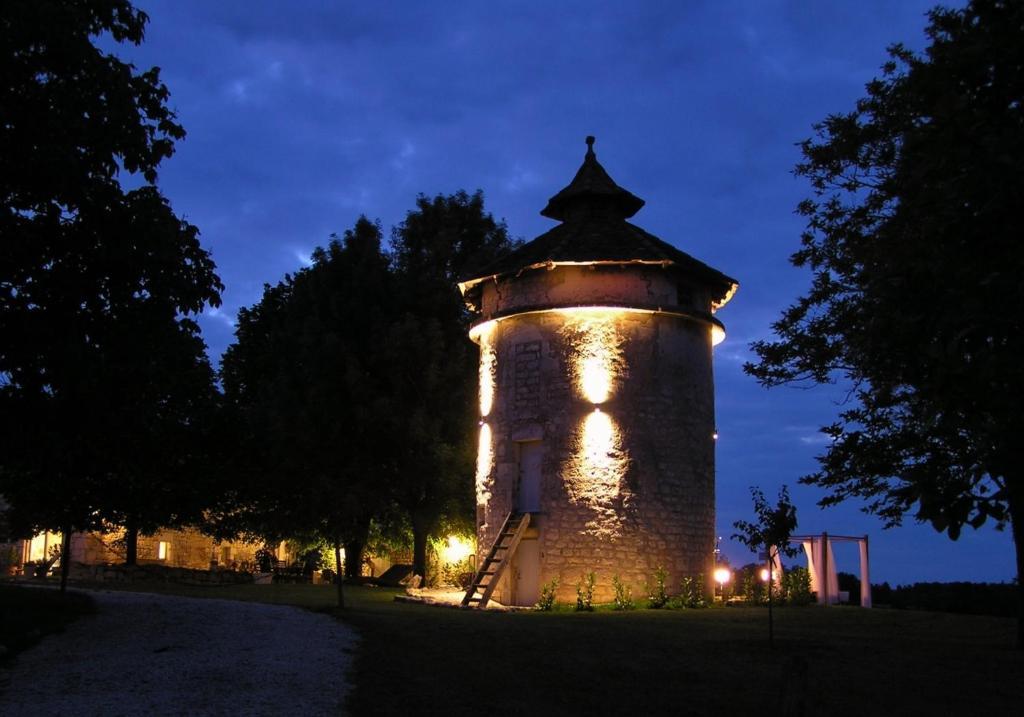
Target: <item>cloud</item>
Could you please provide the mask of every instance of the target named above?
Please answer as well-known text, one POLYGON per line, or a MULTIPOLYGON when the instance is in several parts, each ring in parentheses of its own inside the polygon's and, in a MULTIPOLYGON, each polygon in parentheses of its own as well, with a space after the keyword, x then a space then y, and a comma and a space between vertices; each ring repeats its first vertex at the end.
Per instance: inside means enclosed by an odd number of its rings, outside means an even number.
POLYGON ((237 323, 233 315, 225 312, 219 308, 213 307, 209 307, 203 312, 203 316, 213 319, 230 328, 233 329, 237 327, 237 323))
POLYGON ((516 163, 512 170, 503 183, 506 190, 511 193, 517 193, 525 189, 531 188, 538 185, 540 179, 537 173, 516 163))
POLYGON ((313 263, 310 251, 296 248, 292 250, 292 254, 303 266, 308 267, 312 266, 313 263))

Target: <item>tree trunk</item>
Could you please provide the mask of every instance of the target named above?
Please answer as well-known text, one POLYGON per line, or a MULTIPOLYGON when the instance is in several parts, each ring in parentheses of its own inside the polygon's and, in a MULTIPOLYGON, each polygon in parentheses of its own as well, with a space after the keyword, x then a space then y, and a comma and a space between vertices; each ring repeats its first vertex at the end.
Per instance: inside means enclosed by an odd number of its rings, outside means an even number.
POLYGON ((427 575, 427 542, 429 531, 429 521, 414 512, 412 516, 413 538, 413 572, 423 578, 423 584, 425 584, 427 575))
POLYGON ((1013 477, 1007 475, 1006 480, 1011 527, 1015 551, 1017 574, 1017 592, 1018 598, 1016 648, 1024 651, 1024 496, 1021 492, 1024 486, 1015 485, 1013 477))
POLYGON ((335 538, 334 545, 337 571, 334 578, 337 586, 338 606, 341 610, 345 608, 344 593, 343 587, 344 577, 341 568, 342 564, 341 549, 341 541, 335 538))
POLYGON ((133 520, 129 519, 125 525, 125 547, 126 551, 125 558, 125 564, 129 566, 133 566, 137 565, 137 560, 139 529, 133 520))
POLYGON ((348 579, 357 578, 361 575, 361 567, 364 550, 365 545, 363 541, 351 540, 344 543, 345 556, 344 575, 348 579))
POLYGON ((346 578, 357 578, 361 576, 362 562, 368 537, 370 524, 370 520, 367 518, 364 524, 361 523, 358 530, 358 535, 344 544, 346 557, 344 574, 346 578))
POLYGON ((66 594, 71 559, 70 550, 72 528, 69 526, 64 526, 62 530, 61 553, 60 561, 61 563, 61 569, 60 592, 66 594))

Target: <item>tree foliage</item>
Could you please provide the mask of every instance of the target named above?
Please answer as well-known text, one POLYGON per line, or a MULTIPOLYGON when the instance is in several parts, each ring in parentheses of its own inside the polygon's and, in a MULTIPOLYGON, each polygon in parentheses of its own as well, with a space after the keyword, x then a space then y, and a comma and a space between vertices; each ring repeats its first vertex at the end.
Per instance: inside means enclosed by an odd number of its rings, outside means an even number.
MULTIPOLYGON (((226 398, 237 424, 240 453, 230 479, 235 485, 227 527, 274 540, 302 535, 321 539, 338 548, 347 544, 361 546, 366 543, 371 521, 386 502, 393 437, 385 429, 392 411, 389 381, 381 357, 393 301, 389 261, 382 251, 380 228, 362 217, 343 237, 312 253, 313 265, 265 289, 261 302, 239 312, 237 341, 226 351, 221 369, 226 398)), ((359 564, 359 548, 348 560, 359 564)))
POLYGON ((797 524, 796 510, 790 500, 787 486, 783 486, 780 490, 775 506, 769 504, 760 488, 751 487, 751 491, 756 519, 754 522, 740 520, 735 522, 734 526, 739 532, 731 536, 745 545, 753 552, 763 551, 768 557, 768 571, 767 592, 769 612, 769 642, 774 648, 773 609, 773 589, 775 581, 774 569, 776 557, 782 554, 792 557, 798 552, 790 543, 790 538, 797 524))
POLYGON ((852 497, 865 500, 867 509, 896 526, 907 512, 956 538, 965 525, 1013 524, 1019 575, 1024 572, 1024 467, 1020 438, 1024 422, 1017 403, 1024 390, 1022 317, 1024 313, 1024 245, 1020 240, 1019 213, 1024 193, 1024 3, 1000 0, 977 0, 961 10, 935 9, 929 13, 929 46, 921 56, 898 44, 889 49, 890 59, 852 112, 829 116, 802 145, 803 157, 795 172, 809 180, 815 194, 798 207, 808 226, 792 262, 813 272, 811 287, 773 326, 778 339, 752 344, 759 360, 745 368, 767 386, 802 381, 821 383, 842 378, 852 382, 851 401, 835 423, 823 429, 832 440, 818 471, 803 480, 827 489, 826 506, 852 497))
POLYGON ((414 570, 425 576, 427 537, 446 514, 472 516, 474 501, 471 477, 473 469, 475 413, 478 372, 477 349, 467 337, 471 317, 456 286, 458 281, 515 248, 504 223, 498 222, 484 210, 484 194, 460 192, 446 196, 418 196, 415 209, 393 230, 391 238, 399 311, 388 340, 390 371, 400 397, 397 432, 403 439, 395 445, 395 500, 408 514, 414 535, 414 570))
POLYGON ((261 303, 240 312, 236 343, 226 352, 221 371, 229 407, 244 435, 237 470, 255 478, 228 495, 242 509, 220 511, 224 529, 280 538, 312 530, 328 541, 345 543, 351 568, 373 525, 394 525, 399 514, 413 531, 414 570, 425 577, 427 538, 441 526, 457 526, 472 515, 473 401, 477 377, 475 348, 467 337, 469 317, 456 287, 456 279, 475 262, 492 260, 511 246, 505 228, 484 211, 482 193, 417 198, 417 206, 391 234, 391 252, 382 251, 380 227, 363 218, 340 240, 314 253, 312 266, 265 290, 261 303))
POLYGON ((141 72, 93 45, 99 36, 140 44, 147 17, 124 0, 10 0, 0 8, 0 276, 0 413, 3 417, 2 486, 19 530, 96 528, 131 515, 144 525, 172 522, 191 510, 179 504, 181 482, 193 474, 184 468, 194 429, 214 398, 213 377, 193 314, 218 303, 221 286, 210 255, 199 245, 197 228, 176 217, 156 186, 157 168, 185 133, 166 103, 169 96, 156 68, 141 72), (130 174, 135 188, 126 191, 118 177, 130 174))
POLYGON ((741 520, 733 523, 738 532, 732 536, 753 551, 773 552, 777 550, 785 555, 795 555, 797 551, 789 545, 789 540, 797 524, 796 510, 790 500, 787 486, 782 486, 775 505, 769 504, 761 490, 755 487, 750 488, 756 518, 754 522, 741 520))

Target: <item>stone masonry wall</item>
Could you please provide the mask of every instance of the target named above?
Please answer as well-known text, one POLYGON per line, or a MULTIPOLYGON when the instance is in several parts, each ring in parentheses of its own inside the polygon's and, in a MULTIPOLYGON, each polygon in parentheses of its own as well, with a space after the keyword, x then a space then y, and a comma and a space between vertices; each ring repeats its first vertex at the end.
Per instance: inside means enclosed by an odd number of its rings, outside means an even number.
MULTIPOLYGON (((496 354, 494 407, 487 419, 492 439, 493 462, 486 477, 486 501, 479 512, 478 542, 489 547, 505 515, 516 505, 519 442, 542 440, 541 513, 533 517, 541 556, 541 584, 559 578, 558 600, 572 602, 580 575, 593 570, 597 577, 596 600, 611 600, 611 577, 616 574, 640 596, 658 567, 668 570, 669 592, 678 592, 681 578, 703 573, 709 585, 714 537, 714 407, 710 326, 706 324, 664 314, 613 311, 528 313, 499 321, 487 337, 496 354), (597 353, 612 375, 609 394, 598 410, 580 391, 580 357, 597 353)), ((515 574, 513 569, 495 595, 497 600, 508 602, 515 574)), ((640 285, 628 272, 619 272, 625 283, 635 288, 640 285)), ((556 271, 539 274, 561 287, 556 271)))
MULTIPOLYGON (((241 542, 219 542, 195 530, 162 530, 151 536, 138 536, 137 557, 140 564, 150 563, 183 568, 206 569, 210 567, 212 557, 216 557, 219 567, 230 567, 234 562, 241 566, 246 566, 254 561, 254 556, 260 545, 241 542), (167 555, 162 561, 158 556, 159 542, 167 542, 167 555)), ((90 565, 109 563, 120 563, 124 561, 124 547, 118 540, 123 536, 120 532, 102 535, 95 533, 77 533, 72 536, 71 556, 73 561, 90 565)))

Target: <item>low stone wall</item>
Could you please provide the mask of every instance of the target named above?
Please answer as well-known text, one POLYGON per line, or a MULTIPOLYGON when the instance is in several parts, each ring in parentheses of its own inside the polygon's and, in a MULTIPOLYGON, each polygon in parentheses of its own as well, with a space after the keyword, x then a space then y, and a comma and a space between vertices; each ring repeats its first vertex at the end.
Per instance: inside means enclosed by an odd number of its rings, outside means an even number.
POLYGON ((154 565, 139 565, 135 566, 117 565, 88 565, 80 563, 73 563, 70 570, 70 578, 77 580, 129 583, 140 582, 169 582, 187 584, 214 585, 253 583, 254 578, 252 573, 227 570, 204 570, 154 565))

